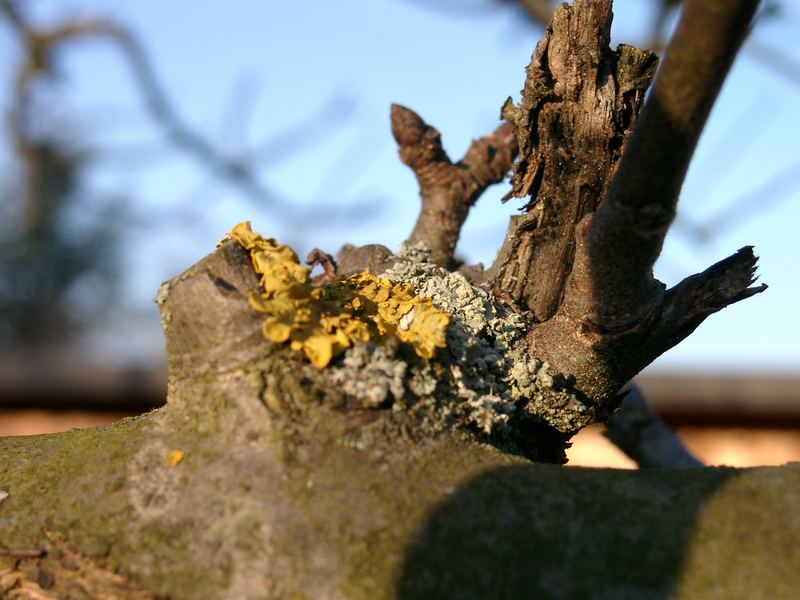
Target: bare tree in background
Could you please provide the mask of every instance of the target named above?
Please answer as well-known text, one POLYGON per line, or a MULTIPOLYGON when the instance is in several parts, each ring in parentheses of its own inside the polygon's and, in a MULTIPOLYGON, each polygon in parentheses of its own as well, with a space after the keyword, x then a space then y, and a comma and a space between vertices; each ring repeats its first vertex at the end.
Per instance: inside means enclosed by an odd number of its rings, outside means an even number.
POLYGON ((322 208, 307 210, 286 199, 262 181, 261 171, 273 161, 301 153, 348 117, 352 104, 346 99, 331 99, 316 116, 286 129, 273 140, 265 140, 248 153, 229 152, 191 127, 174 106, 157 75, 156 69, 136 36, 125 26, 104 18, 66 18, 52 25, 41 26, 31 23, 24 2, 1 0, 0 21, 14 33, 23 50, 16 69, 6 116, 13 163, 3 184, 5 190, 0 227, 0 347, 7 353, 66 352, 115 307, 117 321, 125 317, 119 311, 125 305, 118 286, 123 278, 118 261, 121 238, 137 236, 137 231, 180 218, 186 228, 191 221, 188 203, 145 217, 136 212, 136 196, 101 197, 85 180, 89 169, 98 161, 110 159, 109 151, 79 138, 77 126, 60 113, 56 82, 67 77, 60 68, 64 58, 73 48, 84 42, 105 42, 125 60, 146 112, 171 146, 195 161, 203 175, 226 183, 259 210, 273 212, 278 220, 311 228, 366 210, 362 201, 333 215, 322 208))
MULTIPOLYGON (((24 2, 0 1, 0 17, 14 30, 25 51, 19 64, 9 122, 18 162, 16 185, 7 182, 5 230, 0 234, 3 270, 0 274, 0 304, 3 308, 0 338, 6 348, 38 347, 56 340, 62 346, 87 328, 86 315, 98 316, 104 307, 122 300, 115 292, 120 270, 113 268, 119 234, 131 232, 131 224, 149 227, 155 224, 135 212, 136 198, 101 198, 85 184, 85 174, 94 162, 109 158, 89 143, 68 139, 71 125, 49 123, 36 90, 59 74, 60 57, 82 41, 105 41, 124 58, 148 113, 173 147, 194 160, 202 172, 227 183, 258 210, 268 208, 301 229, 376 211, 362 199, 341 212, 342 202, 323 202, 305 210, 264 183, 262 171, 269 168, 277 147, 283 157, 302 151, 310 140, 318 140, 325 127, 347 115, 347 106, 333 102, 308 122, 289 128, 275 140, 267 140, 250 153, 230 152, 191 127, 174 106, 138 38, 123 25, 101 18, 68 19, 46 27, 34 26, 27 17, 24 2), (41 182, 52 173, 53 183, 41 182), (63 193, 61 199, 53 199, 52 193, 63 193)), ((754 206, 750 194, 702 224, 681 217, 676 225, 696 241, 706 241, 737 221, 730 216, 754 206)), ((406 0, 445 12, 481 14, 511 0, 461 3, 406 0)), ((658 49, 667 19, 679 4, 674 0, 652 0, 657 17, 652 25, 651 46, 658 49)), ((548 22, 556 3, 547 0, 512 0, 539 26, 548 22)), ((781 194, 774 189, 791 181, 794 165, 763 185, 776 203, 781 194)), ((762 13, 775 12, 776 3, 769 3, 762 13)), ((188 211, 185 205, 171 212, 172 216, 188 211)), ((170 214, 158 214, 158 220, 170 219, 170 214)), ((417 230, 411 239, 421 239, 417 230)), ((767 63, 777 64, 773 56, 767 63)), ((459 207, 463 219, 467 213, 459 207)))
POLYGON ((119 274, 115 259, 115 237, 119 235, 120 217, 126 205, 122 198, 115 199, 108 209, 99 210, 82 178, 92 152, 70 137, 70 129, 45 107, 36 87, 54 74, 52 40, 35 38, 24 26, 13 4, 4 2, 0 6, 7 22, 17 27, 28 44, 28 53, 17 71, 7 118, 17 177, 4 182, 3 217, 0 227, 0 346, 28 352, 55 345, 65 349, 86 326, 88 317, 97 318, 102 307, 112 303, 119 274), (80 293, 81 286, 91 286, 93 294, 80 293))

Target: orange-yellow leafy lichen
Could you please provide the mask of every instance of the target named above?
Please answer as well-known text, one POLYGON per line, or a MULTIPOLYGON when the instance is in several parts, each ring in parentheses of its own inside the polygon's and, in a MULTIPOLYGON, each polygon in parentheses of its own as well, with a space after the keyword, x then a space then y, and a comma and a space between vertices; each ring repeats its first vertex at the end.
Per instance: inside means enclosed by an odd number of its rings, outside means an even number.
POLYGON ((169 452, 165 458, 165 463, 167 466, 174 467, 178 465, 182 461, 184 457, 184 452, 179 449, 174 449, 169 452))
POLYGON ((445 347, 445 334, 450 321, 450 315, 434 306, 430 299, 416 296, 411 285, 397 284, 366 272, 346 278, 339 278, 318 288, 311 287, 310 269, 301 265, 296 255, 289 247, 251 231, 249 222, 243 222, 233 228, 229 235, 249 252, 255 270, 260 276, 261 293, 250 295, 249 302, 254 309, 269 315, 262 326, 263 336, 276 343, 288 342, 293 350, 303 352, 316 367, 323 368, 336 356, 354 344, 371 340, 379 341, 393 336, 411 346, 420 357, 431 359, 437 348, 445 347))

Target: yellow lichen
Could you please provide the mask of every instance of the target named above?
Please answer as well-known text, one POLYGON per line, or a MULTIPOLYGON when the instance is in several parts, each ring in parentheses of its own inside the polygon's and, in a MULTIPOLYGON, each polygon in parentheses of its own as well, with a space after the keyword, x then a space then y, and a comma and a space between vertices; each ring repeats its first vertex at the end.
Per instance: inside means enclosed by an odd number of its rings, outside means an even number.
POLYGON ((184 452, 179 449, 174 449, 169 452, 165 458, 165 463, 167 466, 174 467, 178 465, 182 461, 184 457, 184 452))
POLYGON ((365 272, 346 278, 339 278, 320 287, 311 287, 310 269, 301 265, 295 253, 289 247, 251 231, 249 221, 235 226, 229 236, 249 252, 255 270, 260 276, 260 294, 250 294, 249 301, 254 309, 269 315, 262 326, 263 336, 276 343, 288 342, 294 351, 303 351, 315 367, 322 368, 351 345, 371 340, 379 342, 392 336, 411 346, 420 357, 431 359, 437 348, 445 348, 445 333, 450 321, 450 315, 434 306, 430 299, 416 296, 411 285, 398 284, 365 272))

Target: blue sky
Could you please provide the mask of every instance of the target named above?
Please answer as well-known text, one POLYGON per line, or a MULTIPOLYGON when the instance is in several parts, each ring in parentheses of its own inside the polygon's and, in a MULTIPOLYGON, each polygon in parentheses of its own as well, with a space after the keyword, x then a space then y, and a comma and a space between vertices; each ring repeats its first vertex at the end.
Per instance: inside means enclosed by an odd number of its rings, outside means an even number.
MULTIPOLYGON (((123 238, 126 299, 145 313, 132 331, 120 324, 95 338, 94 354, 139 360, 161 352, 157 310, 150 302, 158 285, 204 256, 234 223, 249 218, 258 231, 294 245, 302 254, 314 245, 334 253, 343 243, 381 242, 395 249, 410 231, 419 205, 413 174, 399 162, 389 128, 389 106, 393 101, 413 108, 440 130, 451 157, 458 158, 471 141, 496 127, 499 108, 507 96, 518 97, 528 60, 541 31, 523 22, 514 8, 479 0, 462 0, 471 10, 445 10, 457 1, 395 0, 194 1, 43 0, 32 4, 42 23, 68 14, 108 17, 134 30, 152 58, 163 86, 185 120, 228 153, 256 153, 259 176, 264 185, 311 214, 323 205, 326 215, 310 225, 300 225, 283 209, 272 208, 205 174, 195 162, 164 144, 162 135, 141 106, 141 98, 122 57, 108 44, 87 41, 64 56, 62 81, 53 93, 62 99, 57 116, 88 146, 113 150, 116 159, 96 163, 89 181, 95 190, 130 192, 138 203, 130 209, 144 221, 123 238), (177 206, 186 207, 185 224, 158 216, 177 206), (289 133, 293 146, 268 143, 289 133), (302 124, 328 122, 324 127, 304 128, 302 124)), ((760 24, 736 63, 702 139, 683 191, 678 222, 669 237, 656 274, 670 286, 750 243, 760 257, 760 280, 771 285, 767 292, 710 318, 690 338, 655 362, 654 369, 796 370, 800 364, 800 318, 796 314, 799 210, 800 149, 800 84, 763 59, 764 47, 779 49, 800 65, 800 48, 794 43, 800 22, 800 5, 786 1, 783 16, 760 24), (782 172, 782 181, 761 192, 762 184, 782 172)), ((459 252, 470 260, 490 263, 517 204, 499 205, 505 186, 500 184, 484 196, 467 222, 459 252)), ((644 43, 648 2, 617 0, 613 43, 644 43)), ((0 29, 0 76, 6 82, 18 48, 7 30, 0 29)))

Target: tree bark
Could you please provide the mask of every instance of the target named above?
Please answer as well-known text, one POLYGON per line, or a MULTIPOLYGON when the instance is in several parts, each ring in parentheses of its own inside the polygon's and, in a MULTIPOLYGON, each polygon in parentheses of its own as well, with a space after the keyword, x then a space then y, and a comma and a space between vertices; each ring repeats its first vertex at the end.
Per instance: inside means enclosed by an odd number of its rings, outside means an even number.
POLYGON ((577 2, 574 9, 565 5, 557 10, 527 69, 527 76, 519 107, 508 101, 503 110, 504 117, 514 124, 519 144, 519 155, 509 196, 530 197, 524 208, 525 214, 513 218, 504 244, 488 274, 493 286, 506 292, 521 308, 529 310, 536 322, 545 322, 553 316, 561 303, 575 252, 575 226, 581 219, 597 210, 605 195, 608 182, 615 170, 626 141, 636 123, 641 101, 655 71, 657 60, 653 53, 624 45, 614 52, 609 47, 612 14, 610 0, 596 2, 577 2))
POLYGON ((425 243, 431 251, 431 258, 436 264, 448 268, 456 267, 455 250, 462 226, 471 207, 488 187, 503 180, 510 169, 517 152, 517 146, 512 127, 506 123, 499 126, 493 133, 473 142, 463 158, 456 163, 452 162, 444 151, 439 132, 425 123, 415 112, 399 105, 393 105, 391 110, 392 132, 398 144, 401 160, 415 172, 420 189, 422 208, 410 238, 411 243, 425 243))
POLYGON ((800 583, 797 556, 789 550, 800 534, 795 490, 800 482, 800 465, 763 469, 689 469, 630 472, 571 469, 542 465, 498 450, 459 428, 430 431, 418 417, 388 409, 366 409, 347 400, 326 378, 326 371, 313 368, 285 346, 266 344, 257 331, 261 316, 250 309, 245 295, 258 284, 245 252, 229 242, 182 275, 162 286, 158 297, 165 331, 170 372, 168 404, 159 410, 109 426, 54 435, 0 439, 0 587, 7 598, 343 598, 364 599, 442 597, 446 598, 615 597, 622 593, 635 597, 790 597, 800 583))
POLYGON ((580 0, 558 8, 530 63, 520 106, 507 103, 503 113, 514 125, 520 147, 511 194, 529 198, 523 215, 512 218, 503 247, 488 273, 488 284, 511 299, 534 320, 529 336, 530 352, 573 381, 576 390, 595 406, 598 416, 613 410, 617 391, 650 362, 684 338, 711 313, 767 289, 765 285, 753 286, 756 257, 749 246, 668 291, 653 276, 652 269, 672 219, 690 157, 714 101, 758 4, 757 0, 727 2, 688 0, 647 103, 638 113, 655 68, 654 54, 623 46, 612 52, 608 46, 612 14, 610 0, 580 0))

